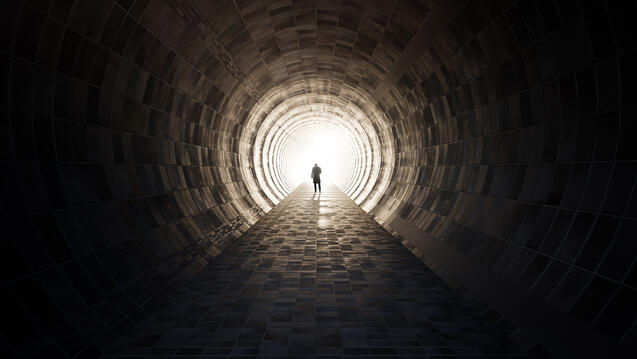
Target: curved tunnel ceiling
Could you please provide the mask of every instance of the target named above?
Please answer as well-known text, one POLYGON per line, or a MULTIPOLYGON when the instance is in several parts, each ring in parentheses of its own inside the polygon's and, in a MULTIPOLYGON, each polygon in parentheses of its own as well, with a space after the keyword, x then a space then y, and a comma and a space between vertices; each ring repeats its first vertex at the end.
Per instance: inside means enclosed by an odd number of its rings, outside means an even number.
POLYGON ((637 95, 635 2, 625 1, 323 1, 47 0, 4 3, 0 32, 2 215, 2 306, 3 344, 15 356, 98 356, 158 306, 167 292, 207 264, 230 240, 236 239, 292 190, 295 182, 288 165, 298 138, 314 131, 319 122, 349 139, 351 165, 337 182, 344 191, 446 279, 481 301, 486 313, 523 345, 560 356, 618 348, 634 350, 637 336, 637 274, 635 236, 637 232, 636 149, 634 142, 637 95), (500 296, 491 296, 484 283, 500 287, 500 296), (539 319, 550 312, 553 325, 539 319), (551 334, 568 332, 557 342, 551 334), (510 298, 520 298, 513 309, 510 298))

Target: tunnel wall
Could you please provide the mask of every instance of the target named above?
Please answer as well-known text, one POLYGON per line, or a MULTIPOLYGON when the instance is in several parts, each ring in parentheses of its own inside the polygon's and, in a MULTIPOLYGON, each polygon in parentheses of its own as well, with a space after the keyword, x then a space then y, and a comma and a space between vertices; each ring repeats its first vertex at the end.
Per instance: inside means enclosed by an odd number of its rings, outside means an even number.
POLYGON ((378 206, 371 211, 377 219, 406 239, 427 262, 463 290, 472 291, 484 300, 485 314, 514 336, 531 335, 559 355, 592 355, 592 346, 600 354, 621 344, 635 351, 637 302, 637 269, 634 264, 637 205, 637 194, 634 189, 637 172, 634 138, 637 97, 635 82, 637 58, 634 21, 629 19, 636 14, 634 3, 618 1, 592 2, 559 1, 554 2, 502 2, 470 3, 400 79, 394 88, 380 101, 396 132, 396 166, 389 186, 378 206), (546 323, 538 324, 529 314, 548 316, 546 323))
POLYGON ((167 5, 148 7, 148 1, 127 2, 95 1, 45 1, 21 3, 12 1, 3 5, 0 53, 1 92, 2 240, 0 249, 3 346, 23 356, 73 357, 79 354, 94 358, 142 319, 178 281, 197 271, 265 212, 253 201, 240 177, 240 159, 238 137, 241 121, 254 100, 240 75, 231 73, 196 28, 186 24, 187 18, 170 17, 171 31, 164 31, 163 15, 170 13, 167 5))

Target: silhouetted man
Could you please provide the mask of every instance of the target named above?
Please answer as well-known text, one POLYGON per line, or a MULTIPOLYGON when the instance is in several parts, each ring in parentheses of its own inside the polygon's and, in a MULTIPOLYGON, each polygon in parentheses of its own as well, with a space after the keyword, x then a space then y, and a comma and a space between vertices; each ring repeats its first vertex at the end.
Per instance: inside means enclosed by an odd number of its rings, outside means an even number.
POLYGON ((311 177, 313 180, 314 186, 314 190, 316 193, 317 185, 318 183, 318 187, 320 193, 321 191, 321 179, 320 181, 321 168, 315 163, 314 167, 312 169, 311 177))

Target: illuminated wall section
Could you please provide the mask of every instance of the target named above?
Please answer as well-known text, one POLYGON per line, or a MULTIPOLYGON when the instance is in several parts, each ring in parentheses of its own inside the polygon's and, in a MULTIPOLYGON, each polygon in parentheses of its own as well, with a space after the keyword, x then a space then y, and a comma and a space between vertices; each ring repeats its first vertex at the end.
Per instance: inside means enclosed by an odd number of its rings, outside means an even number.
POLYGON ((255 200, 276 204, 303 180, 308 181, 311 168, 317 161, 322 168, 324 179, 337 185, 358 203, 366 201, 371 205, 378 202, 368 198, 372 191, 381 192, 387 185, 387 177, 393 167, 381 168, 381 163, 392 163, 394 158, 391 138, 384 115, 375 107, 358 107, 362 103, 370 103, 361 93, 347 86, 342 86, 337 93, 330 92, 329 87, 333 80, 323 80, 316 78, 287 83, 270 91, 255 105, 248 118, 246 128, 253 129, 242 134, 243 141, 253 143, 250 167, 254 168, 255 174, 247 179, 249 186, 258 190, 252 192, 261 194, 255 200))

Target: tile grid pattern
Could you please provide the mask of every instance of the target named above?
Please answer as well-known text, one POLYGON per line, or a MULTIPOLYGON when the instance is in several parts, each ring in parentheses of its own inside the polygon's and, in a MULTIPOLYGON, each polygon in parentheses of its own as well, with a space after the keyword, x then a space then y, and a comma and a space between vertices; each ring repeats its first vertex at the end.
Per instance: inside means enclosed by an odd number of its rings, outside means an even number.
MULTIPOLYGON (((497 1, 471 2, 455 21, 454 30, 446 33, 416 61, 394 88, 395 96, 385 96, 380 105, 390 111, 397 140, 396 168, 380 205, 447 244, 581 323, 618 343, 634 347, 637 340, 637 241, 633 241, 637 228, 637 164, 633 137, 637 108, 636 83, 637 40, 625 36, 635 32, 636 3, 621 1, 497 1)), ((504 325, 514 328, 507 318, 501 317, 504 325)))
POLYGON ((334 186, 329 187, 320 195, 314 195, 309 184, 300 187, 237 240, 231 244, 200 273, 169 298, 164 309, 151 316, 138 327, 114 358, 201 357, 412 357, 523 357, 523 353, 512 345, 503 333, 476 317, 464 300, 348 198, 334 186))

